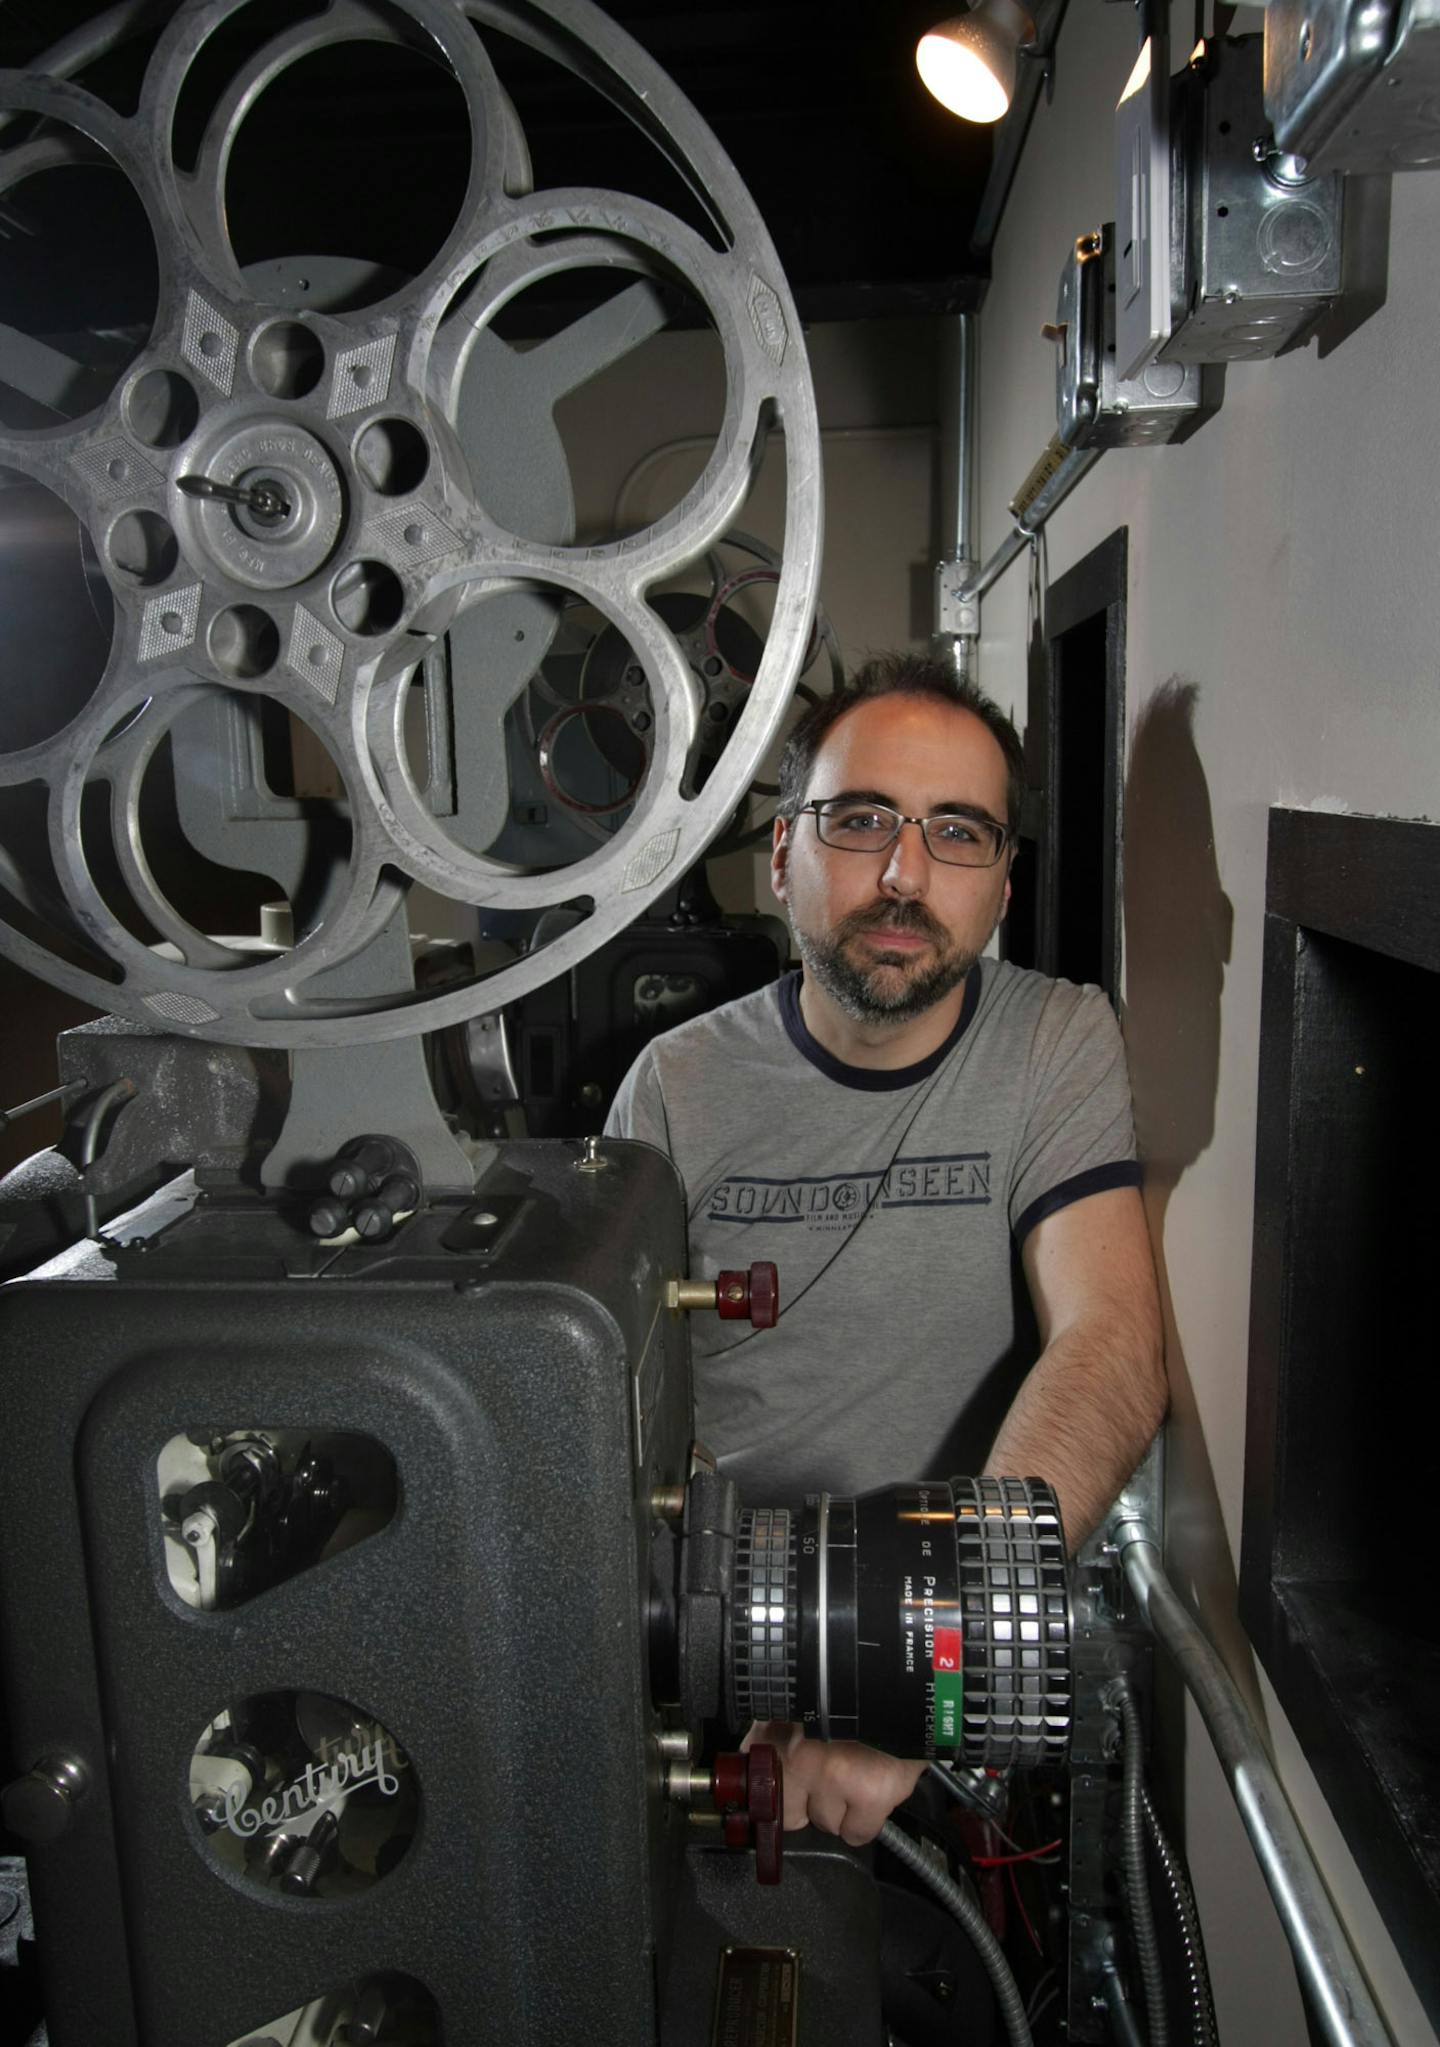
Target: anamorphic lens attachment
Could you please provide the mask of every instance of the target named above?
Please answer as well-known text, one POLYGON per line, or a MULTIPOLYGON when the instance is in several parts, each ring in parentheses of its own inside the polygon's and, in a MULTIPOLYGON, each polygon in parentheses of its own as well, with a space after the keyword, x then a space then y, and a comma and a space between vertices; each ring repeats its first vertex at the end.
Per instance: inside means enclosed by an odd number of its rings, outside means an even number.
POLYGON ((798 1720, 822 1739, 859 1739, 902 1756, 931 1755, 981 1767, 1034 1766, 1064 1760, 1072 1716, 1070 1620, 1064 1540, 1055 1493, 1038 1479, 960 1478, 881 1489, 854 1499, 814 1494, 798 1519, 782 1508, 741 1509, 729 1615, 727 1705, 736 1726, 754 1719, 798 1720))

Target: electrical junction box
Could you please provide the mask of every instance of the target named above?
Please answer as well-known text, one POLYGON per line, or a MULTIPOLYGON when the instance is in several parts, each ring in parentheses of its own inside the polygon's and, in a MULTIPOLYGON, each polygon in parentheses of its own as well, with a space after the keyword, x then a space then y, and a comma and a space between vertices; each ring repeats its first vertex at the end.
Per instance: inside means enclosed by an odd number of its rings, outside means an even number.
POLYGON ((1116 344, 1116 257, 1114 224, 1107 222, 1102 230, 1100 301, 1102 322, 1099 401, 1088 445, 1099 449, 1178 443, 1188 438, 1218 410, 1221 395, 1219 374, 1203 365, 1159 359, 1147 364, 1133 377, 1120 377, 1116 344))
POLYGON ((1440 167, 1440 0, 1275 0, 1266 10, 1264 36, 1264 104, 1279 149, 1304 157, 1311 172, 1379 173, 1440 167))
POLYGON ((1125 376, 1137 375, 1165 341, 1170 330, 1170 307, 1167 303, 1171 232, 1170 82, 1168 72, 1168 40, 1160 27, 1161 10, 1157 10, 1118 104, 1114 124, 1115 206, 1119 235, 1117 269, 1117 343, 1119 364, 1125 376))
POLYGON ((1175 365, 1266 359, 1304 341, 1342 293, 1342 179, 1336 174, 1312 176, 1296 158, 1275 151, 1266 118, 1263 95, 1261 37, 1245 37, 1211 44, 1174 83, 1172 184, 1172 332, 1159 357, 1175 365))
POLYGON ((1068 450, 1087 443, 1098 411, 1104 319, 1102 304, 1101 235, 1093 233, 1078 237, 1061 273, 1055 322, 1041 331, 1056 344, 1056 435, 1068 450))
POLYGON ((1167 444, 1185 439, 1219 407, 1217 379, 1201 366, 1151 360, 1130 378, 1118 375, 1116 224, 1107 222, 1099 231, 1078 238, 1061 274, 1055 323, 1043 330, 1057 345, 1056 384, 1057 439, 1067 448, 1086 447, 1100 449, 1167 444))

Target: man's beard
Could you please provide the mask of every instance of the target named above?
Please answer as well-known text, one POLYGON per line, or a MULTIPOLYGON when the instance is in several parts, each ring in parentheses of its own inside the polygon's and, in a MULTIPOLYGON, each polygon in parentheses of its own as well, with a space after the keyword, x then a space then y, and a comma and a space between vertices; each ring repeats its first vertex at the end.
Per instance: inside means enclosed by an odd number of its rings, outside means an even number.
POLYGON ((965 979, 979 955, 954 946, 944 928, 921 902, 878 900, 866 910, 850 913, 822 937, 808 933, 791 923, 805 969, 852 1021, 870 1024, 895 1024, 909 1021, 930 1010, 965 979), (928 965, 885 988, 877 983, 913 965, 917 955, 873 956, 860 966, 845 950, 850 940, 877 927, 917 933, 931 940, 936 952, 928 965))

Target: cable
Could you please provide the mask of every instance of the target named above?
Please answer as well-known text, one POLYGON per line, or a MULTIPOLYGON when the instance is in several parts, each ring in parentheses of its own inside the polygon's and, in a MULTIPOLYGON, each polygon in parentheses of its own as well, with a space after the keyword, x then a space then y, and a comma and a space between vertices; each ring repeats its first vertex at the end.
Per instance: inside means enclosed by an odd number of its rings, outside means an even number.
POLYGON ((1058 1994, 1058 1982, 1053 1968, 1048 1968, 1041 1975, 1032 1989, 1027 2006, 1027 2017, 1032 2024, 1039 2015, 1058 1994))
POLYGON ((1146 1827, 1170 1897, 1183 1949, 1185 1978, 1189 1998, 1193 2047, 1218 2047, 1218 2032, 1204 1944, 1194 1899, 1182 1862, 1162 1831, 1148 1789, 1143 1792, 1143 1808, 1146 1827))
POLYGON ((1144 1996, 1149 2047, 1169 2047, 1163 1976, 1148 1886, 1144 1852, 1143 1777, 1144 1758, 1139 1713, 1131 1688, 1124 1680, 1118 1680, 1106 1691, 1105 1704, 1119 1713, 1123 1735, 1122 1814, 1121 1822, 1122 1858, 1131 1927, 1144 1996))
POLYGON ((971 1860, 976 1867, 991 1868, 1033 1861, 1043 1857, 1052 1856, 1054 1851, 1062 1845, 1062 1836, 1039 1847, 1010 1854, 990 1856, 972 1856, 971 1860))
POLYGON ((927 1766, 928 1770, 945 1788, 950 1795, 979 1817, 985 1819, 999 1839, 1016 1852, 1022 1852, 1021 1847, 998 1823, 988 1802, 979 1794, 932 1759, 927 1766))
POLYGON ((1043 1995, 1033 1996, 1028 2014, 1032 2026, 1059 2001, 1060 1992, 1057 1984, 1051 1982, 1045 1990, 1043 1995))
POLYGON ((975 1947, 994 1987, 1011 2047, 1034 2047, 1020 1992, 1000 1946, 978 1907, 950 1877, 934 1868, 914 1842, 894 1821, 886 1821, 878 1836, 879 1842, 922 1879, 958 1920, 975 1947))
POLYGON ((1012 1896, 1029 1939, 1036 1952, 1044 1960, 1045 1951, 1022 1897, 1017 1879, 1015 1867, 1011 1864, 1006 1871, 1012 1896))
MULTIPOLYGON (((875 1182, 853 1226, 845 1231, 823 1263, 794 1295, 780 1303, 778 1314, 780 1320, 822 1280, 855 1239, 877 1203, 891 1173, 900 1160, 902 1148, 949 1064, 948 1053, 919 1086, 920 1090, 893 1145, 888 1161, 875 1178, 875 1182)), ((709 1354, 708 1362, 728 1357, 763 1332, 753 1326, 738 1338, 709 1354)), ((983 970, 978 959, 969 972, 977 975, 975 1004, 970 1010, 962 1036, 967 1034, 983 990, 983 970)), ((715 1190, 713 1184, 687 1212, 687 1232, 715 1190)), ((969 994, 968 985, 961 1013, 965 1018, 969 994)), ((861 1172, 855 1178, 866 1177, 861 1172)))

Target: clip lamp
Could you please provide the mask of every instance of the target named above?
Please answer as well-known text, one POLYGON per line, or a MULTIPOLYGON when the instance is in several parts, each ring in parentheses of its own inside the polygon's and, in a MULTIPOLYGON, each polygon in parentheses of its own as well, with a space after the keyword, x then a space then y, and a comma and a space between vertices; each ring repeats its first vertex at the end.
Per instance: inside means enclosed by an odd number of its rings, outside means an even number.
POLYGON ((996 122, 1008 111, 1014 91, 1018 52, 1033 49, 1037 32, 1034 21, 1018 0, 977 0, 968 12, 942 21, 920 38, 916 51, 916 67, 925 86, 942 105, 960 117, 978 123, 996 122))

